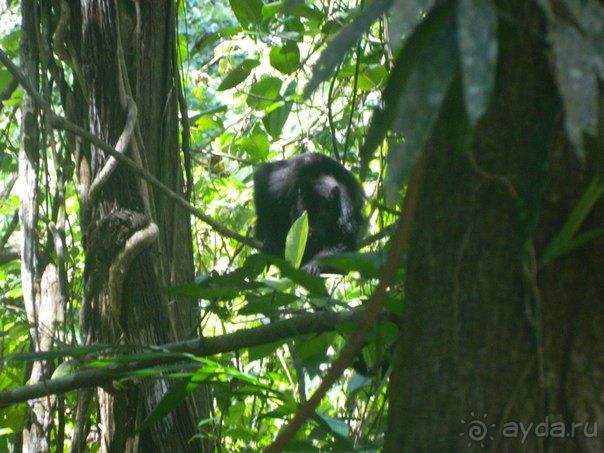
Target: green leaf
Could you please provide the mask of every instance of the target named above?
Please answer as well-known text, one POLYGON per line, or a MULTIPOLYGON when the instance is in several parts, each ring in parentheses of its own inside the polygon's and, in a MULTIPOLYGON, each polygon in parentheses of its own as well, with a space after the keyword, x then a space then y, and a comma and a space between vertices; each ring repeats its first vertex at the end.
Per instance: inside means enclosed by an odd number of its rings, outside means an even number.
POLYGON ((306 86, 304 90, 304 95, 307 99, 313 91, 324 81, 328 78, 335 68, 342 60, 350 48, 357 43, 362 36, 380 16, 383 13, 391 6, 393 0, 375 0, 358 13, 350 23, 336 34, 322 53, 313 69, 313 73, 311 79, 306 86))
POLYGON ((248 78, 253 68, 257 67, 261 63, 257 60, 253 59, 247 59, 240 64, 227 74, 218 87, 216 91, 223 91, 234 87, 248 78))
POLYGON ((137 432, 142 432, 160 420, 167 415, 190 393, 198 387, 199 383, 188 380, 181 380, 173 384, 157 406, 147 418, 137 432))
POLYGON ((488 104, 494 85, 498 46, 497 37, 497 26, 498 22, 495 7, 491 0, 459 0, 457 4, 457 31, 465 104, 472 126, 482 116, 488 104))
POLYGON ((358 85, 358 89, 362 91, 367 91, 372 90, 378 87, 386 80, 388 76, 388 72, 385 66, 378 64, 365 67, 359 75, 358 85))
POLYGON ((4 68, 0 68, 0 93, 5 91, 9 85, 12 80, 12 76, 9 71, 4 68))
POLYGON ((415 28, 428 14, 434 5, 435 0, 397 0, 393 5, 389 12, 389 32, 391 37, 392 45, 395 52, 399 50, 404 41, 410 36, 415 28))
POLYGON ((242 31, 242 27, 237 25, 225 28, 212 33, 208 33, 203 35, 197 40, 195 44, 191 50, 190 55, 193 56, 198 52, 208 47, 213 45, 217 42, 222 38, 234 36, 242 31))
MULTIPOLYGON (((324 280, 319 277, 310 275, 303 270, 295 268, 284 259, 272 256, 263 255, 267 262, 278 267, 284 277, 308 290, 311 295, 326 296, 328 295, 324 280)), ((269 281, 264 283, 269 286, 269 281)))
POLYGON ((271 2, 263 5, 262 8, 262 15, 264 19, 266 19, 274 16, 280 12, 284 6, 285 5, 285 1, 274 1, 276 2, 271 2))
POLYGON ((318 362, 323 363, 327 361, 327 350, 334 342, 338 335, 332 332, 317 335, 305 336, 296 338, 295 343, 295 350, 298 358, 303 364, 309 362, 318 362))
POLYGON ((365 278, 377 278, 380 274, 385 261, 386 256, 385 252, 371 252, 367 253, 353 252, 343 253, 322 258, 321 263, 326 264, 346 273, 355 271, 360 273, 365 278))
POLYGON ((222 129, 222 125, 218 122, 209 116, 202 116, 195 120, 194 125, 195 129, 199 132, 204 132, 212 130, 218 130, 222 129))
POLYGON ((372 383, 372 379, 355 372, 349 380, 346 389, 346 396, 349 397, 353 395, 363 388, 367 387, 372 383))
POLYGON ((282 47, 273 47, 270 52, 269 57, 271 66, 284 74, 290 74, 296 71, 300 62, 300 53, 298 45, 292 41, 287 41, 282 47))
POLYGON ((263 4, 261 0, 229 0, 232 9, 239 23, 245 28, 249 28, 253 24, 255 25, 260 24, 263 18, 262 11, 263 4))
POLYGON ((285 343, 285 340, 275 342, 261 345, 248 348, 248 358, 250 363, 268 356, 273 355, 278 348, 285 343))
POLYGON ((237 142, 245 151, 248 154, 257 161, 265 161, 269 152, 269 140, 267 134, 259 127, 255 127, 251 134, 240 139, 237 142))
POLYGON ((336 440, 338 443, 337 451, 352 451, 354 446, 348 437, 351 435, 351 428, 342 420, 327 416, 317 412, 312 417, 318 424, 320 428, 335 436, 336 440))
MULTIPOLYGON (((288 118, 292 108, 293 102, 283 102, 283 104, 273 109, 268 109, 262 120, 265 128, 273 139, 278 139, 288 118)), ((285 93, 285 97, 288 98, 294 95, 296 91, 297 82, 294 79, 288 86, 285 93)))
POLYGON ((604 193, 604 183, 600 182, 598 178, 594 178, 581 197, 574 208, 558 234, 550 243, 543 254, 540 260, 542 263, 546 263, 562 255, 571 251, 589 241, 600 235, 601 229, 596 230, 575 238, 575 234, 579 231, 585 220, 595 205, 604 193))
POLYGON ((299 268, 303 257, 307 241, 308 233, 308 215, 305 210, 300 217, 293 223, 287 235, 285 249, 285 257, 286 261, 296 268, 299 268))
POLYGON ((282 80, 280 78, 271 76, 265 76, 255 83, 251 88, 246 101, 248 106, 256 110, 265 110, 280 100, 280 92, 282 84, 282 80))
MULTIPOLYGON (((450 5, 446 5, 433 9, 424 21, 419 25, 405 42, 404 46, 398 54, 393 68, 382 96, 385 104, 384 108, 375 111, 372 117, 365 141, 360 152, 361 162, 361 176, 364 177, 374 152, 382 142, 391 127, 399 106, 399 100, 405 91, 408 80, 413 73, 419 61, 431 58, 425 49, 435 36, 451 19, 451 10, 450 5)), ((395 137, 396 140, 403 140, 403 137, 395 137)), ((449 48, 451 43, 445 43, 449 48)))
POLYGON ((80 362, 70 359, 63 362, 56 368, 52 374, 51 378, 54 379, 71 375, 75 374, 79 370, 80 366, 80 362))
POLYGON ((386 199, 391 203, 396 199, 400 189, 408 176, 413 163, 422 150, 441 109, 445 96, 457 74, 458 70, 454 17, 451 3, 447 2, 442 6, 435 8, 424 22, 418 26, 399 54, 383 96, 386 104, 384 110, 378 111, 373 115, 366 141, 361 152, 362 162, 362 171, 366 171, 367 165, 374 151, 381 142, 389 128, 392 132, 389 142, 388 167, 385 191, 386 199))

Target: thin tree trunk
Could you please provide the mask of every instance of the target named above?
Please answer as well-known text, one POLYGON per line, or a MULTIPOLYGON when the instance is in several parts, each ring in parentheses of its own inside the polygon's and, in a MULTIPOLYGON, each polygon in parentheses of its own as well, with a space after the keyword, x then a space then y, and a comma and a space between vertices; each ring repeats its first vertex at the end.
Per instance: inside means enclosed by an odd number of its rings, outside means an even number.
MULTIPOLYGON (((587 168, 580 168, 563 136, 562 111, 547 59, 548 50, 539 36, 544 36, 542 16, 532 2, 517 1, 508 12, 514 19, 500 23, 500 54, 494 98, 485 117, 478 124, 470 154, 458 151, 451 129, 451 115, 439 120, 427 150, 425 178, 416 214, 414 231, 409 253, 402 335, 389 388, 389 418, 385 451, 461 451, 469 445, 501 451, 603 451, 603 437, 593 437, 594 423, 604 423, 604 328, 602 273, 604 245, 601 239, 540 269, 536 259, 560 228, 591 177, 587 168), (550 431, 554 422, 564 422, 568 433, 572 422, 583 423, 570 437, 560 438, 550 431), (514 430, 521 422, 533 429, 526 437, 514 430), (538 423, 549 424, 547 436, 535 431, 538 423)), ((602 223, 602 206, 591 221, 602 223)), ((459 86, 449 99, 449 108, 459 94, 459 86)))
MULTIPOLYGON (((38 113, 29 96, 25 94, 22 103, 21 135, 18 164, 19 221, 21 232, 21 279, 24 305, 29 323, 33 351, 47 350, 50 345, 50 337, 45 329, 47 320, 51 322, 40 302, 40 273, 38 259, 37 225, 38 217, 39 128, 38 113)), ((50 429, 55 398, 44 398, 28 402, 29 408, 23 432, 23 450, 29 452, 41 452, 49 450, 50 429)), ((37 24, 37 6, 34 1, 22 0, 22 21, 21 54, 24 70, 34 86, 39 85, 39 57, 36 44, 37 24)), ((33 362, 29 383, 36 383, 50 377, 47 362, 33 362)))

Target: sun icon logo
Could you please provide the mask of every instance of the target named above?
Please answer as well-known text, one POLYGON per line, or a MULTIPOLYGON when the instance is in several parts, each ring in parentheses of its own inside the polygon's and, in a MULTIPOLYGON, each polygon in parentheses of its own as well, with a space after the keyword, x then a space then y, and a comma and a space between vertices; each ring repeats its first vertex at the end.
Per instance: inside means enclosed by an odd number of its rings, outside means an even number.
POLYGON ((496 427, 494 423, 489 424, 487 418, 487 413, 483 414, 481 419, 472 412, 470 413, 471 419, 467 421, 464 419, 460 420, 464 430, 458 434, 461 438, 467 436, 468 440, 467 443, 467 447, 471 447, 473 442, 479 443, 480 448, 484 448, 486 440, 493 440, 494 438, 489 431, 496 427))

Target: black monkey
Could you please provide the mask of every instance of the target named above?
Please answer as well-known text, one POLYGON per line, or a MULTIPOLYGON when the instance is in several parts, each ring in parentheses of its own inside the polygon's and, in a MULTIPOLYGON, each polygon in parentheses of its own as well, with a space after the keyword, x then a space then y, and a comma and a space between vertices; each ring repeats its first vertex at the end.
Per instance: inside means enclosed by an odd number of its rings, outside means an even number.
POLYGON ((295 220, 306 210, 308 214, 309 232, 305 251, 302 261, 303 268, 310 274, 316 275, 329 269, 319 265, 319 258, 338 253, 357 250, 366 223, 362 213, 364 192, 360 184, 352 173, 336 161, 324 155, 316 153, 307 153, 287 159, 263 164, 254 174, 254 199, 257 217, 256 236, 263 244, 263 252, 283 258, 287 233, 295 220))

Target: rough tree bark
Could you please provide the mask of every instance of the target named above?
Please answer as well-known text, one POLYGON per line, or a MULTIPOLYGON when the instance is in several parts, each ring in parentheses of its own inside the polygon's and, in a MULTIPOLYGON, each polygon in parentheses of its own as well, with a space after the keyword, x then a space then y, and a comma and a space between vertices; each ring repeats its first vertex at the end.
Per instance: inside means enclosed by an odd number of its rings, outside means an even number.
MULTIPOLYGON (((485 116, 478 124, 470 154, 455 152, 454 136, 447 134, 447 118, 440 118, 427 150, 424 186, 418 204, 409 254, 402 336, 389 389, 390 407, 385 451, 460 451, 470 444, 481 449, 481 443, 495 451, 603 451, 603 436, 593 437, 594 423, 604 423, 604 394, 602 384, 604 369, 604 295, 601 276, 604 254, 603 238, 539 269, 534 261, 560 228, 592 176, 590 168, 579 165, 564 137, 561 106, 547 58, 548 49, 540 37, 545 36, 543 18, 533 2, 514 1, 506 12, 513 19, 500 22, 501 43, 495 95, 485 116), (524 439, 502 430, 507 422, 539 423, 546 422, 591 422, 586 433, 582 427, 572 439, 530 434, 524 439), (485 424, 487 435, 470 437, 469 429, 472 422, 485 424)), ((602 205, 588 221, 602 225, 602 205)))
MULTIPOLYGON (((92 148, 89 153, 83 153, 78 167, 81 185, 81 214, 86 256, 85 295, 81 316, 81 330, 87 342, 142 344, 159 344, 196 335, 198 314, 192 300, 167 300, 160 292, 161 286, 189 282, 193 276, 191 232, 188 215, 120 166, 98 149, 92 148), (146 235, 131 254, 126 253, 135 234, 146 235), (159 240, 155 239, 158 226, 159 240)), ((89 126, 91 131, 107 142, 124 151, 171 188, 182 194, 183 185, 179 151, 175 60, 175 2, 149 1, 85 0, 71 3, 71 30, 81 30, 79 53, 73 63, 80 65, 81 82, 87 95, 89 126)), ((196 422, 207 415, 206 403, 189 399, 139 437, 135 432, 143 417, 155 407, 168 389, 168 381, 146 380, 121 390, 98 390, 102 432, 101 446, 103 451, 168 451, 199 451, 204 445, 190 438, 196 433, 196 422)), ((83 424, 86 404, 80 404, 79 424, 83 424)), ((85 436, 80 433, 78 440, 81 446, 85 436)))
MULTIPOLYGON (((63 301, 59 285, 59 276, 55 264, 42 262, 39 258, 38 227, 38 210, 40 143, 40 135, 39 112, 28 95, 24 95, 21 111, 21 134, 18 164, 19 223, 21 232, 21 278, 24 304, 30 328, 31 343, 33 351, 46 351, 52 349, 56 324, 63 321, 63 301)), ((48 451, 50 447, 50 435, 56 402, 55 395, 30 401, 22 439, 22 447, 24 451, 48 451)), ((40 58, 37 42, 39 30, 39 10, 35 1, 23 0, 22 5, 21 57, 24 64, 24 69, 33 86, 38 87, 40 80, 40 58)), ((52 370, 48 361, 34 361, 28 383, 34 384, 50 378, 52 370)))

